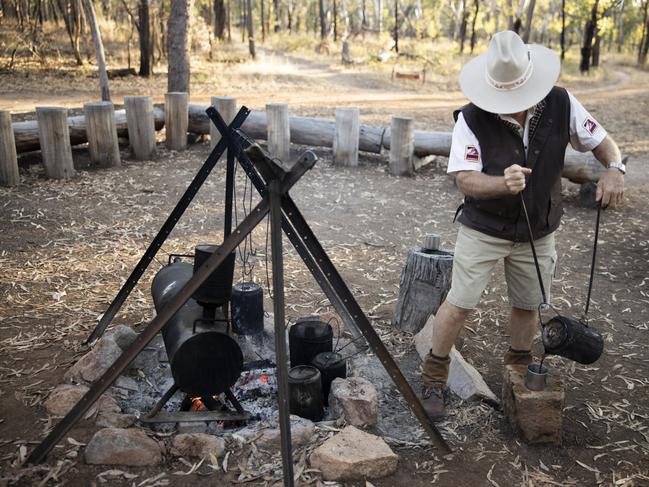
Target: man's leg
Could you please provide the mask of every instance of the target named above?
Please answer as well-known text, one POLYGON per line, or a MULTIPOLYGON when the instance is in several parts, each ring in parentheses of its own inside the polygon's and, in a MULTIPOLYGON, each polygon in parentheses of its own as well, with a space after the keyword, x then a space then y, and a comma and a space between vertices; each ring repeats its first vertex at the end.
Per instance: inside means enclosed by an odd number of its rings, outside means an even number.
POLYGON ((510 318, 510 349, 505 353, 504 362, 507 365, 527 365, 532 362, 531 347, 538 328, 538 313, 537 311, 512 307, 510 318))
POLYGON ((463 226, 459 230, 455 248, 452 279, 452 286, 445 301, 437 311, 433 324, 433 337, 431 350, 424 359, 422 370, 422 380, 423 388, 421 397, 423 406, 432 420, 439 420, 445 416, 444 393, 449 371, 450 360, 449 353, 469 313, 478 303, 481 295, 489 280, 493 268, 499 259, 508 255, 511 244, 504 240, 491 237, 463 226))
MULTIPOLYGON (((511 343, 509 351, 505 355, 503 363, 527 365, 532 362, 531 347, 538 330, 538 308, 541 303, 541 291, 531 250, 530 243, 517 243, 514 247, 511 254, 505 259, 505 273, 508 286, 509 299, 512 306, 510 321, 510 331, 511 343)), ((546 293, 549 296, 556 259, 556 255, 554 233, 535 241, 535 246, 546 293)))

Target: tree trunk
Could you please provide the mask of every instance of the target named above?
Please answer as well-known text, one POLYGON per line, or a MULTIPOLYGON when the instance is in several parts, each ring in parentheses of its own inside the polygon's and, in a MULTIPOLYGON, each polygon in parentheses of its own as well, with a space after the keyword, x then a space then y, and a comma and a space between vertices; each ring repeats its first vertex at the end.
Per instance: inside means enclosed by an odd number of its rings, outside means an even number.
POLYGON ((472 31, 470 43, 470 48, 471 54, 473 54, 475 45, 476 43, 476 31, 475 29, 478 15, 479 11, 479 0, 475 0, 475 9, 472 22, 472 31))
POLYGON ((167 25, 168 37, 167 47, 168 57, 168 92, 190 92, 190 35, 189 31, 191 19, 192 0, 171 0, 171 6, 167 25))
POLYGON ((105 57, 104 50, 100 32, 96 21, 95 12, 92 0, 83 0, 83 4, 89 23, 94 43, 101 90, 101 97, 102 101, 111 101, 109 89, 109 85, 105 57))
POLYGON ((460 53, 463 53, 464 49, 464 46, 466 38, 467 25, 468 15, 466 3, 467 0, 463 0, 462 13, 460 28, 460 53))
POLYGON ((565 58, 566 46, 565 40, 566 42, 565 35, 566 30, 565 13, 565 0, 562 0, 561 5, 561 31, 560 36, 561 54, 561 58, 562 62, 565 58))
POLYGON ((280 4, 280 0, 274 0, 274 4, 275 22, 274 30, 275 32, 279 32, 281 28, 281 19, 280 4))
POLYGON ((326 24, 324 4, 324 0, 319 0, 318 4, 319 6, 319 10, 320 32, 320 36, 322 41, 324 41, 326 37, 326 24))
POLYGON ((394 45, 395 51, 398 55, 399 51, 399 47, 398 45, 399 37, 399 27, 398 4, 398 0, 394 0, 394 23, 395 21, 394 30, 394 45))
POLYGON ((220 40, 225 40, 226 13, 224 0, 213 0, 214 18, 214 37, 220 40))
POLYGON ((580 72, 584 73, 589 71, 592 51, 593 38, 597 28, 597 12, 599 0, 596 0, 591 12, 591 18, 586 23, 584 31, 584 42, 581 52, 580 72))
POLYGON ((643 65, 645 64, 647 56, 647 52, 649 48, 649 0, 645 0, 644 5, 643 26, 641 39, 638 48, 638 64, 643 65))
POLYGON ((627 1, 623 0, 621 2, 620 10, 618 18, 618 29, 616 42, 617 52, 621 54, 624 35, 624 13, 626 2, 627 1))
POLYGON ((336 0, 332 0, 333 4, 333 10, 332 14, 333 16, 333 28, 334 42, 337 42, 338 38, 337 21, 337 2, 336 0))
POLYGON ((246 22, 247 26, 248 40, 249 53, 253 59, 257 58, 256 57, 256 51, 254 37, 252 9, 252 0, 246 0, 246 22))
POLYGON ((598 67, 599 65, 600 54, 601 40, 601 34, 600 36, 598 32, 595 36, 595 40, 592 51, 591 64, 592 67, 598 67))
POLYGON ((152 56, 149 11, 149 0, 139 0, 138 9, 138 24, 139 38, 140 58, 139 75, 143 77, 147 77, 151 75, 151 60, 152 56))
POLYGON ((260 9, 262 37, 262 43, 266 42, 265 41, 266 34, 265 13, 265 9, 264 0, 260 0, 260 9))
POLYGON ((525 32, 524 31, 523 41, 527 44, 529 43, 530 39, 532 23, 534 11, 536 0, 530 0, 527 13, 525 32))

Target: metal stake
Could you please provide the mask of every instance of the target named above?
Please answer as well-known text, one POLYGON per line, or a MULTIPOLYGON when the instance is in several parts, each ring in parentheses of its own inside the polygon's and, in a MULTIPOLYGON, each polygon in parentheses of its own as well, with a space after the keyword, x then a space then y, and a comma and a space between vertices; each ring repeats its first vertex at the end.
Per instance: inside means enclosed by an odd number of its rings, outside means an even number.
POLYGON ((284 487, 293 487, 294 483, 289 402, 288 369, 288 362, 286 346, 284 288, 282 242, 282 220, 280 182, 276 179, 269 182, 270 214, 271 242, 273 282, 273 299, 278 389, 279 421, 284 483, 284 487))

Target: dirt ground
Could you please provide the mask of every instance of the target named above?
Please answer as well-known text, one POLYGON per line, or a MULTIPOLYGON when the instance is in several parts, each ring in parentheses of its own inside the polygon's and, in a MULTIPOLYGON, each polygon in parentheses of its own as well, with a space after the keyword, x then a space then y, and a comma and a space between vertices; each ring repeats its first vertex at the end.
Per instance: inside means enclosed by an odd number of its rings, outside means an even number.
MULTIPOLYGON (((99 474, 110 468, 84 465, 80 448, 97 428, 90 422, 81 422, 54 451, 45 466, 21 468, 20 462, 57 420, 46 415, 41 402, 86 349, 82 344, 210 150, 203 142, 179 154, 160 147, 155 161, 134 162, 123 151, 124 167, 100 171, 89 166, 85 149, 74 151, 79 177, 69 182, 45 181, 36 155, 21 158, 23 182, 18 188, 0 189, 0 292, 0 483, 23 485, 100 485, 99 474)), ((455 403, 448 421, 439 426, 456 453, 444 458, 420 441, 392 443, 401 458, 397 474, 371 483, 383 487, 405 484, 525 486, 649 485, 649 356, 646 345, 649 329, 649 227, 646 216, 649 149, 649 73, 611 64, 605 75, 583 80, 567 77, 563 81, 630 155, 625 207, 604 212, 598 264, 590 319, 606 337, 604 357, 589 367, 551 358, 553 373, 561 375, 566 384, 563 447, 528 446, 516 438, 502 413, 484 404, 455 403)), ((386 156, 364 156, 358 169, 333 167, 328 151, 318 150, 321 159, 292 192, 318 237, 388 346, 418 384, 411 337, 392 330, 390 323, 398 291, 399 276, 408 248, 418 244, 425 233, 439 233, 447 250, 453 247, 456 229, 451 219, 462 198, 445 172, 443 158, 409 178, 393 178, 386 173, 386 156)), ((465 102, 455 83, 441 77, 423 84, 390 82, 389 73, 360 68, 348 68, 298 57, 268 56, 254 64, 214 67, 209 81, 192 86, 192 102, 207 102, 210 95, 229 95, 256 109, 268 102, 289 102, 291 113, 332 117, 335 107, 360 106, 364 123, 387 124, 394 113, 414 115, 418 128, 451 130, 451 111, 465 102)), ((552 302, 567 314, 579 316, 586 289, 596 212, 580 207, 576 185, 564 183, 565 215, 557 237, 559 261, 552 302)), ((502 356, 508 344, 506 291, 500 268, 467 326, 463 353, 498 395, 501 387, 502 356)), ((0 77, 0 106, 13 112, 30 111, 38 104, 78 106, 96 97, 95 80, 76 74, 46 73, 38 77, 27 69, 0 77)), ((219 166, 157 257, 161 264, 171 252, 189 252, 195 244, 221 241, 224 174, 219 166)), ((119 476, 107 485, 234 485, 249 451, 234 451, 227 474, 203 466, 190 476, 178 475, 190 468, 171 458, 160 467, 120 469, 138 478, 119 476)), ((286 246, 287 318, 329 310, 328 302, 293 251, 286 246)), ((114 322, 143 328, 153 316, 149 285, 158 266, 155 262, 114 322)), ((149 82, 132 78, 113 81, 115 103, 128 94, 153 94, 157 102, 163 99, 165 80, 162 73, 149 82)), ((264 225, 254 233, 253 278, 266 286, 266 234, 264 225)), ((243 175, 239 171, 237 184, 240 218, 245 197, 243 175)), ((271 485, 279 474, 250 484, 271 485)))

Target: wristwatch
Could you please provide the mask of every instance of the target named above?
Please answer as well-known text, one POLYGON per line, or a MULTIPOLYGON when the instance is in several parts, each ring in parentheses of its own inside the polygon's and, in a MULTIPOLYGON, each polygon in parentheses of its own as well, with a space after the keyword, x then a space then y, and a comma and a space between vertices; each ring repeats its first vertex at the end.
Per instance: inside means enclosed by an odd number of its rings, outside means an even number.
POLYGON ((614 168, 618 169, 623 175, 626 173, 626 167, 624 163, 620 162, 611 162, 607 164, 607 169, 614 168))

